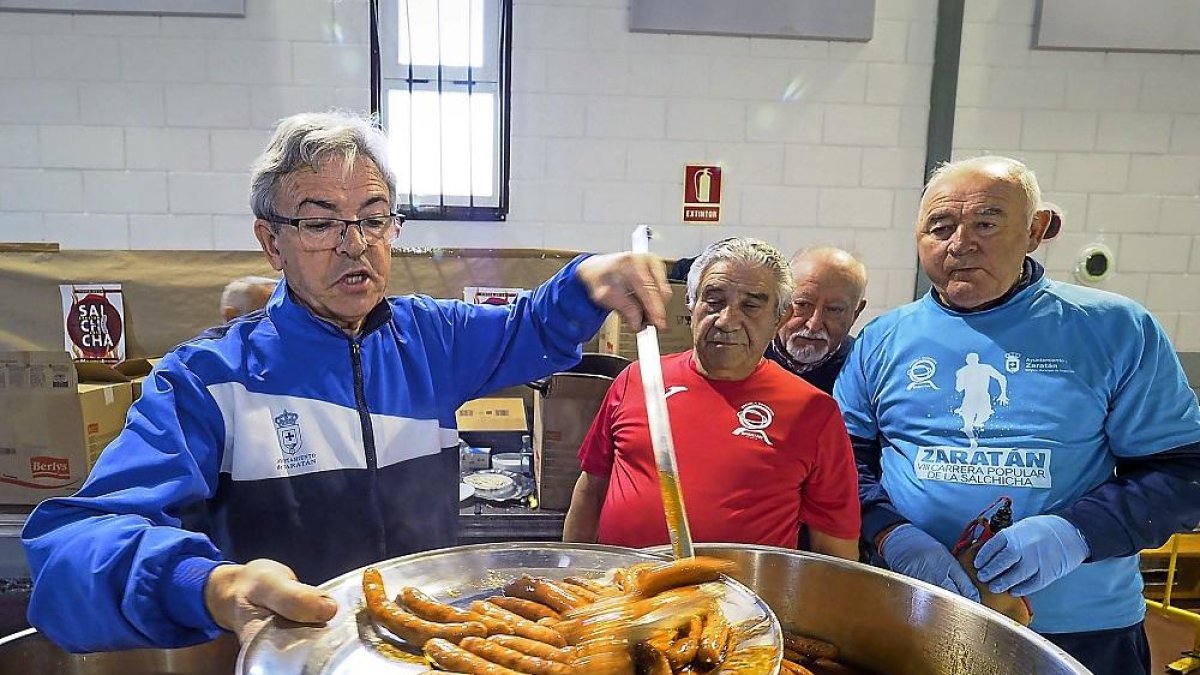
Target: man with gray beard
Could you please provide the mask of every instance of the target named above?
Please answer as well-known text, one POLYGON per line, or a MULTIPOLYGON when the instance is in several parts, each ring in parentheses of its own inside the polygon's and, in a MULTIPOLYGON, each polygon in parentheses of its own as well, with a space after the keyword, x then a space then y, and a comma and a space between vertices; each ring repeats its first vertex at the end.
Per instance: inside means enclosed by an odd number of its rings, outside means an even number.
POLYGON ((781 328, 765 352, 765 357, 771 359, 827 394, 832 394, 833 386, 854 341, 849 332, 866 305, 865 294, 867 279, 866 267, 848 252, 835 247, 813 247, 796 252, 790 263, 795 283, 793 298, 793 315, 781 328))

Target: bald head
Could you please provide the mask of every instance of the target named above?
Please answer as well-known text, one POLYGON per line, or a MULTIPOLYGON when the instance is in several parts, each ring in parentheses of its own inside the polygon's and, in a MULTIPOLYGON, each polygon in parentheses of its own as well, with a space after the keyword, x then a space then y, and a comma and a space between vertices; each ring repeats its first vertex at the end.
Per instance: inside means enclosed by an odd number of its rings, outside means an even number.
POLYGON ((1039 246, 1050 222, 1050 212, 1042 206, 1040 189, 1035 176, 1023 163, 1007 157, 985 156, 946 164, 934 172, 922 196, 915 232, 919 261, 938 297, 950 307, 961 310, 973 310, 1000 299, 1019 282, 1023 272, 1025 256, 1039 246))
POLYGON ((865 297, 867 281, 867 271, 864 265, 850 253, 840 248, 829 246, 822 246, 803 249, 793 255, 790 264, 794 279, 814 274, 843 282, 852 293, 855 306, 865 297))
POLYGON ((1027 221, 1042 204, 1041 192, 1035 173, 1023 163, 1013 158, 994 155, 987 155, 944 163, 933 171, 927 184, 923 197, 932 192, 936 184, 945 181, 959 181, 971 176, 985 176, 994 180, 1007 183, 1020 190, 1025 195, 1025 216, 1027 221))
POLYGON ((847 251, 833 247, 814 247, 799 251, 791 260, 791 269, 795 283, 793 298, 794 315, 780 328, 779 337, 791 357, 802 364, 813 364, 819 362, 841 346, 866 304, 865 297, 867 274, 865 266, 847 251))
POLYGON ((231 281, 223 291, 221 299, 221 311, 223 319, 227 321, 260 309, 265 306, 278 284, 278 280, 257 276, 248 276, 231 281))

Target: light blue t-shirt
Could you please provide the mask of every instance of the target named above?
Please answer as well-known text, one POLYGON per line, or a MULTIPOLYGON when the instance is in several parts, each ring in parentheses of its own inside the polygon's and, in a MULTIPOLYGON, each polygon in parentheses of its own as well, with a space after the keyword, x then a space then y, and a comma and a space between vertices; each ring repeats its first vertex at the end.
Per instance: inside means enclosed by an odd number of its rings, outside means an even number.
MULTIPOLYGON (((949 547, 956 542, 965 524, 1003 494, 1012 497, 1015 520, 1065 507, 1113 476, 1116 458, 1144 456, 1200 441, 1200 411, 1170 343, 1151 315, 1136 303, 1115 294, 1051 281, 1043 277, 998 307, 966 315, 942 307, 929 296, 881 316, 864 328, 837 382, 834 392, 851 436, 882 439, 882 484, 899 513, 949 547)), ((1034 630, 1047 633, 1092 631, 1130 626, 1144 618, 1144 603, 1137 555, 1085 564, 1031 597, 1034 630)))

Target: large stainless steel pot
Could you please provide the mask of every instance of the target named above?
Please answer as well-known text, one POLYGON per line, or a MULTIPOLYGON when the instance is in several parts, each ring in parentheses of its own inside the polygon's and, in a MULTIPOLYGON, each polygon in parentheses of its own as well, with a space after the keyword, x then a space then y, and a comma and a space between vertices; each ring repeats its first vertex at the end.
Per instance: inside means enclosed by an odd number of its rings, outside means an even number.
POLYGON ((205 644, 182 649, 144 649, 79 655, 66 652, 32 628, 0 639, 0 675, 28 675, 33 673, 63 675, 231 675, 234 671, 238 650, 237 642, 230 635, 205 644))
MULTIPOLYGON (((784 629, 830 641, 839 646, 846 662, 886 675, 1062 675, 1091 673, 1087 669, 1046 639, 998 613, 942 589, 891 572, 830 557, 778 548, 731 544, 697 544, 695 553, 734 560, 741 564, 734 576, 770 604, 784 629)), ((654 552, 670 554, 669 547, 657 547, 654 552)))

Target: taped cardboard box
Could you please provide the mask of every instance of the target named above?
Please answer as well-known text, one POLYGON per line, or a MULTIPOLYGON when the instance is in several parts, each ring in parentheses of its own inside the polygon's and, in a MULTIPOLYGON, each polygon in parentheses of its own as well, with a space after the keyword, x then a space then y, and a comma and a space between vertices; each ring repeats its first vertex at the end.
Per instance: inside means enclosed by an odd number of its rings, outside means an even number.
POLYGON ((161 358, 132 358, 113 365, 95 362, 76 362, 75 367, 81 382, 101 383, 118 382, 127 382, 131 384, 133 401, 140 398, 143 382, 161 358))
POLYGON ((118 373, 110 366, 73 363, 67 352, 0 352, 0 504, 36 504, 49 497, 71 494, 79 488, 102 451, 120 433, 133 398, 133 387, 127 376, 118 373))
MULTIPOLYGON (((469 445, 476 448, 490 448, 491 453, 510 452, 519 452, 521 448, 521 437, 529 433, 524 401, 520 398, 509 398, 489 397, 475 399, 464 404, 456 412, 456 420, 460 437, 469 445)), ((479 468, 489 468, 485 465, 479 468)))
POLYGON ((569 507, 573 490, 581 471, 578 458, 578 451, 614 378, 629 364, 628 360, 615 355, 585 354, 581 363, 571 370, 556 374, 530 386, 535 387, 534 404, 534 451, 535 477, 540 508, 553 510, 565 510, 569 507))
MULTIPOLYGON (((660 354, 666 354, 682 352, 692 348, 693 342, 690 323, 692 314, 686 305, 686 284, 671 283, 673 293, 667 307, 667 325, 665 329, 657 331, 660 354)), ((597 351, 603 354, 617 355, 630 361, 637 360, 637 348, 636 335, 615 311, 604 322, 597 337, 597 351)))

